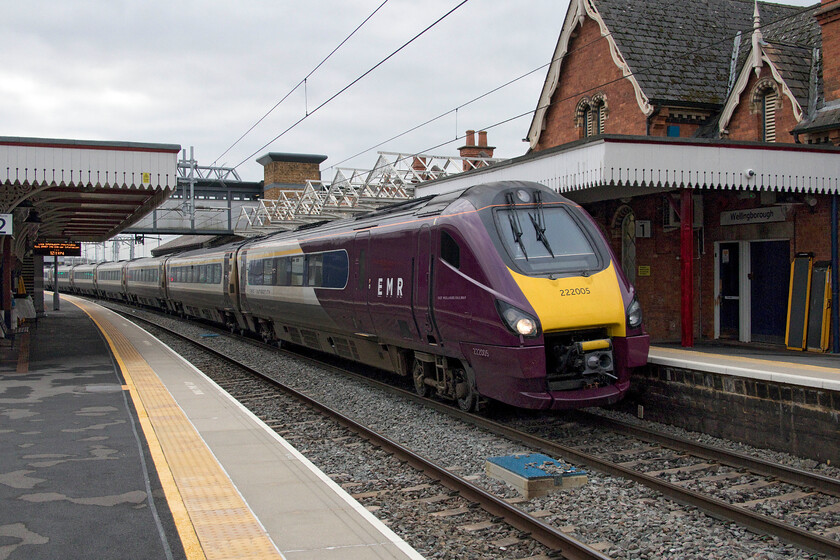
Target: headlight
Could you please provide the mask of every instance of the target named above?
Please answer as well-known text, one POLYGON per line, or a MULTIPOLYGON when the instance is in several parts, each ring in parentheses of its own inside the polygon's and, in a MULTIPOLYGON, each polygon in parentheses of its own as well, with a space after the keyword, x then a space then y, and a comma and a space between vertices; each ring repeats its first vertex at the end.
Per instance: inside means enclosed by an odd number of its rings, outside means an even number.
POLYGON ((635 296, 626 310, 627 318, 627 323, 630 328, 636 328, 642 325, 643 315, 641 306, 635 296))
POLYGON ((525 337, 533 338, 539 336, 540 332, 540 328, 539 321, 534 317, 528 313, 507 303, 497 300, 496 303, 499 314, 508 328, 515 334, 525 337))

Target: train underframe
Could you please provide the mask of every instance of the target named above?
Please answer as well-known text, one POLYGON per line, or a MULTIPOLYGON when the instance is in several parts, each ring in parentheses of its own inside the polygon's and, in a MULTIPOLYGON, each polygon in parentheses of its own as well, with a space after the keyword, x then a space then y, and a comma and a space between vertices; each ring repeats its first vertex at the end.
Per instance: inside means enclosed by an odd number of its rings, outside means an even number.
POLYGON ((432 395, 455 402, 462 410, 479 410, 491 399, 529 409, 566 409, 614 404, 628 391, 631 368, 644 364, 648 343, 647 336, 607 338, 605 330, 580 331, 572 334, 546 335, 546 345, 510 348, 460 344, 460 356, 445 356, 426 349, 411 348, 384 342, 375 336, 350 335, 279 323, 270 319, 232 314, 226 316, 225 322, 232 328, 249 330, 260 335, 267 342, 285 342, 359 362, 403 376, 411 376, 415 390, 421 396, 432 395), (487 361, 481 356, 501 356, 505 358, 487 361), (471 361, 461 356, 473 357, 471 361))

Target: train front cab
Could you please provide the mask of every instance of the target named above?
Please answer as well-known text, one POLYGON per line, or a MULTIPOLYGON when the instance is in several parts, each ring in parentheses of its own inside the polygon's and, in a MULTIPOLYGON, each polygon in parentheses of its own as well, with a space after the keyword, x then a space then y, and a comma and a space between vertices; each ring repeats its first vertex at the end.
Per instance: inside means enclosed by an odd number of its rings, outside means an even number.
POLYGON ((434 273, 434 322, 444 340, 460 341, 460 351, 480 394, 520 407, 538 409, 559 409, 609 405, 621 399, 629 387, 631 369, 646 364, 649 340, 641 325, 641 311, 622 272, 616 268, 614 257, 591 219, 576 205, 543 187, 532 184, 489 199, 474 191, 471 206, 480 210, 472 213, 465 199, 446 209, 449 215, 458 216, 457 222, 440 218, 437 267, 434 273))

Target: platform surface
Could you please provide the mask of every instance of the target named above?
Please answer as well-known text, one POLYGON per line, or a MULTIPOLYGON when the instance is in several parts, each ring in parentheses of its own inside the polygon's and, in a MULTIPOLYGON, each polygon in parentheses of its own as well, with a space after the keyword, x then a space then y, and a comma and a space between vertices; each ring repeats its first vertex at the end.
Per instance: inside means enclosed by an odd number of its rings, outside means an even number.
POLYGON ((793 351, 781 348, 773 348, 757 345, 726 344, 718 343, 702 343, 690 348, 684 348, 674 345, 651 345, 648 362, 662 365, 709 372, 813 388, 840 391, 840 355, 834 354, 793 351))
POLYGON ((39 319, 25 340, 16 341, 16 349, 0 348, 0 414, 5 443, 0 451, 0 558, 265 558, 312 559, 423 558, 290 445, 179 356, 138 327, 95 304, 73 299, 88 315, 62 295, 61 309, 39 319), (91 316, 105 334, 101 336, 91 316))

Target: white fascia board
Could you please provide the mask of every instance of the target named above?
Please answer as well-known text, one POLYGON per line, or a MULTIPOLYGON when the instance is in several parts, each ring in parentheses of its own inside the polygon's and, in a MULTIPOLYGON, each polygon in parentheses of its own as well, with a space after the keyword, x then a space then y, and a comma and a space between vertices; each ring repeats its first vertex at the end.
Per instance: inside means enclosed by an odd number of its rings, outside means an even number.
POLYGON ((76 147, 69 145, 0 144, 0 182, 16 182, 33 184, 52 183, 80 186, 90 184, 104 188, 175 188, 177 184, 177 151, 121 148, 117 149, 76 147), (143 182, 143 173, 149 174, 149 182, 143 182))
POLYGON ((686 186, 714 189, 754 189, 774 191, 787 190, 818 193, 837 193, 840 174, 840 153, 833 150, 803 150, 778 144, 756 145, 686 144, 678 143, 609 143, 605 163, 604 180, 606 184, 644 184, 648 186, 667 185, 674 187, 686 186))
POLYGON ((703 142, 669 142, 639 138, 601 138, 562 149, 533 154, 442 180, 420 184, 416 188, 416 196, 446 193, 483 183, 507 180, 522 180, 539 182, 562 193, 608 186, 628 188, 679 188, 684 186, 700 189, 738 189, 824 193, 840 193, 840 151, 828 148, 802 149, 791 145, 777 144, 758 145, 703 142))

